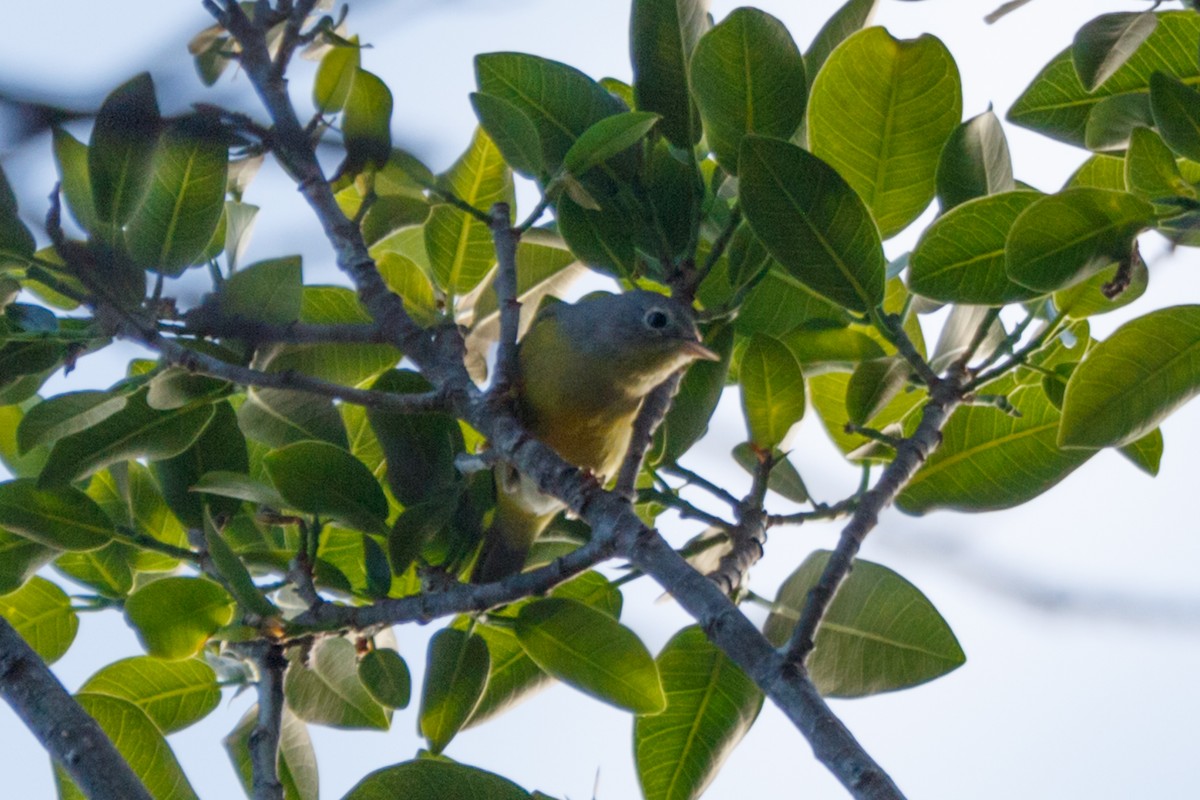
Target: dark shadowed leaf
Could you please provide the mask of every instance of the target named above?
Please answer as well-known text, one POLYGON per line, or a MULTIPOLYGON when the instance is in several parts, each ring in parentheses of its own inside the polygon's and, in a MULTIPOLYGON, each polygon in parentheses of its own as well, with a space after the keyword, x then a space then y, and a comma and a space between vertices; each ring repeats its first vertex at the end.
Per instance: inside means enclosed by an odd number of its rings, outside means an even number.
POLYGON ((1154 121, 1164 141, 1173 151, 1193 161, 1200 161, 1200 92, 1171 75, 1157 71, 1150 78, 1150 105, 1154 121))
POLYGON ((258 262, 240 270, 222 283, 216 296, 216 304, 223 318, 241 319, 286 325, 300 318, 303 295, 301 261, 299 255, 258 262))
POLYGON ((847 0, 826 22, 813 39, 804 57, 807 81, 810 87, 831 53, 844 40, 869 24, 879 4, 879 0, 847 0))
POLYGON ((388 161, 391 154, 391 134, 390 130, 393 102, 390 90, 379 77, 365 70, 360 69, 356 72, 346 97, 342 120, 343 140, 347 155, 342 171, 347 174, 356 174, 367 167, 382 168, 388 161))
POLYGON ((343 800, 391 800, 402 797, 406 800, 447 800, 451 798, 485 798, 489 800, 530 800, 530 795, 515 784, 501 776, 472 767, 451 762, 432 759, 419 759, 384 768, 371 773, 353 787, 343 800))
POLYGON ((482 695, 487 680, 490 660, 487 645, 483 639, 459 630, 448 628, 437 633, 430 642, 419 714, 420 731, 434 753, 440 753, 467 721, 482 695))
POLYGON ((128 220, 142 200, 153 179, 151 165, 161 122, 150 73, 142 73, 116 89, 106 98, 97 114, 87 154, 93 205, 98 221, 114 230, 128 220))
POLYGON ((689 148, 700 140, 701 132, 700 120, 689 90, 688 63, 697 42, 708 27, 707 0, 634 0, 631 13, 630 36, 634 94, 638 110, 653 112, 662 116, 661 129, 668 140, 678 147, 689 148))
POLYGON ((408 706, 411 696, 411 675, 405 662, 398 652, 389 648, 379 648, 365 654, 358 665, 358 677, 370 694, 381 704, 388 707, 402 709, 408 706))

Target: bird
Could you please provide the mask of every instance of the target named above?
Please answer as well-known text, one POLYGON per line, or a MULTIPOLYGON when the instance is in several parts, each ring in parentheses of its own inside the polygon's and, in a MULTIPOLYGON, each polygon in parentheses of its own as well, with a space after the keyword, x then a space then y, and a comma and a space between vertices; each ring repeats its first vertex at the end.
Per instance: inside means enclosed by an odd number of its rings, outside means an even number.
MULTIPOLYGON (((540 309, 526 335, 519 341, 517 354, 516 411, 527 430, 572 464, 590 472, 602 486, 619 470, 628 448, 635 419, 646 397, 670 376, 697 360, 720 360, 720 356, 702 344, 691 307, 679 300, 644 289, 616 294, 596 291, 574 303, 554 303, 540 309)), ((558 499, 540 492, 533 483, 510 467, 496 466, 496 508, 471 579, 476 583, 496 581, 522 570, 533 542, 564 506, 558 499)))

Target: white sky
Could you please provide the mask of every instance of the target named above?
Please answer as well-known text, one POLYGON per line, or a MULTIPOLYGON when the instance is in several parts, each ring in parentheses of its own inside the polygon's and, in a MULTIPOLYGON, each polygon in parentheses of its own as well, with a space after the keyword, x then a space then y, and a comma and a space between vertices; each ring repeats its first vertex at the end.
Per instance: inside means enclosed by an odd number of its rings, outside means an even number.
MULTIPOLYGON (((833 705, 872 754, 913 799, 1194 797, 1195 746, 1200 740, 1200 694, 1194 685, 1200 658, 1199 535, 1194 509, 1195 474, 1185 451, 1200 438, 1200 406, 1192 404, 1166 423, 1162 475, 1152 481, 1111 452, 1100 454, 1045 497, 1011 511, 976 516, 945 513, 914 519, 890 512, 863 553, 899 571, 924 591, 947 618, 967 653, 968 664, 942 680, 905 692, 833 705)), ((384 2, 361 1, 352 5, 350 27, 376 46, 364 54, 364 65, 387 80, 395 95, 394 135, 440 169, 467 144, 474 121, 466 94, 473 89, 472 56, 480 51, 519 50, 565 61, 592 75, 628 78, 627 1, 384 2)), ((176 111, 195 100, 233 97, 227 77, 217 93, 206 92, 183 64, 186 40, 208 21, 197 2, 45 0, 8 9, 12 32, 0 52, 0 86, 26 86, 94 106, 108 89, 145 67, 180 79, 159 85, 163 108, 176 111)), ((559 797, 620 800, 637 796, 628 716, 558 685, 515 711, 456 738, 446 753, 559 797)), ((1078 3, 1040 0, 989 28, 981 19, 999 0, 884 1, 876 21, 903 38, 931 31, 948 44, 962 73, 967 118, 993 105, 1001 115, 1046 61, 1068 43, 1079 25, 1098 12, 1146 8, 1140 1, 1078 3)), ((707 798, 845 797, 800 736, 768 702, 758 722, 707 794, 707 798)), ((324 797, 339 797, 371 769, 407 759, 418 749, 415 706, 396 714, 390 734, 333 731, 313 726, 324 797)), ((250 199, 265 206, 250 259, 303 250, 308 278, 335 279, 315 225, 283 181, 264 174, 250 199)), ((237 784, 219 743, 252 701, 248 692, 171 741, 196 791, 206 799, 238 796, 237 784)), ((0 706, 0 769, 7 797, 36 799, 54 796, 48 759, 6 706, 0 706)), ((85 616, 75 647, 55 670, 71 689, 101 665, 139 650, 116 614, 85 616)), ((1017 177, 1044 190, 1056 189, 1086 154, 1007 125, 1017 177)), ((1195 252, 1166 255, 1159 239, 1145 242, 1151 286, 1132 314, 1199 297, 1195 252)), ((795 438, 793 458, 814 492, 833 500, 852 489, 857 473, 833 466, 832 450, 815 420, 808 419, 795 438)), ((811 548, 831 546, 836 527, 773 530, 766 561, 754 572, 753 587, 767 596, 811 548)), ((689 463, 739 492, 745 479, 721 466, 744 433, 735 396, 727 393, 710 436, 689 463)), ((687 620, 670 604, 652 604, 659 591, 642 581, 627 590, 626 619, 655 651, 687 620)), ((5 160, 29 218, 40 218, 52 178, 48 143, 42 141, 17 155, 40 160, 38 169, 5 160)), ((828 0, 757 3, 785 21, 802 48, 839 3, 828 0)), ((117 376, 113 364, 94 359, 56 389, 109 385, 117 376)), ((419 680, 428 628, 398 630, 399 645, 419 680)), ((1131 312, 1095 320, 1094 330, 1104 336, 1131 312)), ((912 245, 911 234, 887 243, 892 257, 912 245)), ((713 2, 718 20, 735 4, 713 2)), ((299 70, 292 85, 307 87, 299 70)))

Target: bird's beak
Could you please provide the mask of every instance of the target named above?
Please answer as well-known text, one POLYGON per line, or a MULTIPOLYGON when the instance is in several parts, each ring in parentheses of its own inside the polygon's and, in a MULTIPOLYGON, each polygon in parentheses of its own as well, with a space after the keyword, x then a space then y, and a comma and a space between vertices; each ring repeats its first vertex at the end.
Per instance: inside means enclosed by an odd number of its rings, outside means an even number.
POLYGON ((696 360, 721 361, 721 356, 698 341, 689 339, 682 342, 682 351, 688 356, 696 360))

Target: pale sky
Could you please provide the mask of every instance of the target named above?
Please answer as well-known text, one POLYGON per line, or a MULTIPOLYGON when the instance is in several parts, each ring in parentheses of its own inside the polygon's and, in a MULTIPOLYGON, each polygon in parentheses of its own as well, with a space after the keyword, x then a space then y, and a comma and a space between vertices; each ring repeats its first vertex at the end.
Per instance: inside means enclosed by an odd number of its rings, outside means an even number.
MULTIPOLYGON (((931 800, 1034 798, 1180 798, 1194 795, 1195 746, 1200 740, 1200 590, 1194 576, 1200 560, 1200 530, 1194 511, 1195 473, 1185 454, 1200 437, 1200 405, 1192 404, 1163 424, 1166 447, 1160 476, 1152 481, 1114 453, 1102 453, 1045 496, 1017 509, 983 515, 938 513, 919 519, 888 512, 862 554, 900 572, 928 595, 957 634, 969 661, 948 677, 906 692, 832 704, 853 732, 910 797, 931 800)), ((629 79, 626 1, 384 2, 352 3, 349 27, 376 47, 363 53, 364 66, 385 78, 395 94, 394 137, 442 169, 466 146, 474 122, 467 95, 473 88, 472 55, 491 50, 519 50, 565 61, 593 76, 629 79)), ((115 85, 148 66, 155 72, 164 109, 177 111, 197 99, 225 102, 245 91, 246 80, 225 78, 214 93, 203 89, 185 62, 187 39, 208 21, 198 2, 45 0, 8 9, 13 34, 0 52, 0 86, 49 92, 92 107, 115 85)), ((446 754, 560 798, 619 800, 638 796, 631 751, 631 717, 559 684, 510 713, 455 738, 446 754)), ((1046 61, 1068 44, 1081 23, 1103 11, 1144 9, 1147 3, 1037 1, 991 27, 981 21, 999 0, 884 1, 876 20, 900 38, 931 32, 946 41, 962 72, 965 118, 994 106, 1000 116, 1046 61)), ((705 798, 845 798, 796 732, 769 703, 705 798)), ((324 798, 341 797, 365 772, 412 757, 418 748, 415 705, 396 713, 390 733, 344 732, 313 726, 324 798)), ((286 182, 265 172, 247 199, 265 206, 249 260, 303 250, 307 278, 337 279, 315 224, 286 182)), ((248 693, 225 701, 211 717, 170 739, 197 793, 205 799, 239 796, 236 781, 219 742, 253 701, 248 693)), ((1200 297, 1196 252, 1167 253, 1160 238, 1142 242, 1151 273, 1150 290, 1129 310, 1094 320, 1101 337, 1134 314, 1200 297)), ((48 759, 6 706, 0 705, 0 770, 8 797, 38 799, 54 796, 48 759)), ((85 615, 78 640, 54 670, 72 690, 103 664, 139 651, 118 615, 85 615)), ((1006 124, 1017 177, 1043 190, 1055 190, 1087 154, 1006 124)), ((858 472, 838 466, 816 419, 805 419, 793 444, 793 459, 815 494, 832 501, 852 491, 858 472)), ((836 526, 772 530, 767 559, 753 572, 752 587, 768 597, 809 550, 835 542, 836 526)), ((745 436, 735 393, 727 393, 709 436, 687 463, 737 492, 745 489, 744 476, 726 467, 728 451, 745 436)), ((656 651, 688 620, 643 580, 627 588, 624 620, 656 651)), ((53 179, 48 142, 43 138, 4 158, 28 218, 39 218, 53 179)), ((839 4, 831 0, 756 3, 785 21, 802 49, 839 4)), ((119 366, 93 357, 54 390, 107 386, 118 377, 119 366)), ((396 631, 418 686, 429 627, 396 631)), ((909 231, 886 244, 893 258, 916 241, 909 231)), ((714 1, 713 14, 720 20, 735 4, 714 1)), ((305 98, 307 66, 292 79, 305 98)), ((670 536, 681 543, 693 529, 677 527, 670 536)))

